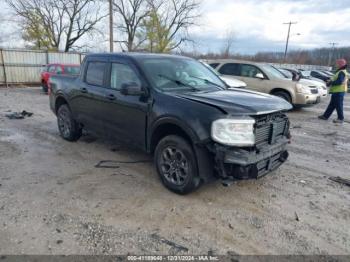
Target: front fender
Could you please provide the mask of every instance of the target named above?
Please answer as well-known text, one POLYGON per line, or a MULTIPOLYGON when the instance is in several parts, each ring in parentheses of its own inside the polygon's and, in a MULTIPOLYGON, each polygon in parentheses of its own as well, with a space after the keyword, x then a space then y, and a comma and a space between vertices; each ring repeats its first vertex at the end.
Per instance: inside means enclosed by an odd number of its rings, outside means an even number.
MULTIPOLYGON (((192 127, 179 118, 175 116, 167 115, 168 116, 163 116, 154 121, 152 125, 150 127, 148 131, 148 139, 147 144, 149 149, 150 147, 151 139, 152 135, 159 126, 166 124, 172 124, 177 126, 183 130, 191 139, 194 144, 196 144, 200 142, 200 137, 197 131, 192 127)), ((197 124, 198 130, 202 128, 197 124)))

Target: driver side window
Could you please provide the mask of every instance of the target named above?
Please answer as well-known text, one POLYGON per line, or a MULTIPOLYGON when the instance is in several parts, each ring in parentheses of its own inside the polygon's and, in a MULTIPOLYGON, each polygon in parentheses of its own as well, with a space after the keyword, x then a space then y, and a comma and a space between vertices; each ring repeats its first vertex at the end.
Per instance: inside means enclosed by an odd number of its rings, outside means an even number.
POLYGON ((241 74, 239 74, 243 77, 255 78, 258 73, 262 74, 262 71, 257 68, 257 67, 250 65, 242 64, 241 67, 241 74))
POLYGON ((120 90, 123 84, 134 83, 139 86, 141 86, 141 82, 135 72, 130 66, 123 64, 116 63, 112 63, 111 72, 110 86, 111 88, 116 90, 120 90))

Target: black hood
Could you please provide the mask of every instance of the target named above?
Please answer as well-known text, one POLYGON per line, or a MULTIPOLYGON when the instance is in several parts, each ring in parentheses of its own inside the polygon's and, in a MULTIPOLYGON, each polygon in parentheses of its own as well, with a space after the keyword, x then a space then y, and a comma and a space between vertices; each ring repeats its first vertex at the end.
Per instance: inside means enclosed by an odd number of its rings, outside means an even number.
POLYGON ((286 101, 278 97, 270 95, 246 90, 236 89, 232 89, 228 90, 222 90, 207 92, 181 93, 182 94, 177 93, 177 96, 194 101, 210 105, 219 108, 227 113, 232 115, 241 114, 254 115, 270 113, 271 112, 284 111, 292 109, 292 105, 286 101))

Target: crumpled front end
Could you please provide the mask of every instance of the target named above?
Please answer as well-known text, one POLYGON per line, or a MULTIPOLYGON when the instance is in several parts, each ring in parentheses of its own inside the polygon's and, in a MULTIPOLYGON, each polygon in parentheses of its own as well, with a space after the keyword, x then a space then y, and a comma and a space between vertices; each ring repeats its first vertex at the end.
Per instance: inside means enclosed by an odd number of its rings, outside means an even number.
POLYGON ((255 130, 256 143, 254 147, 248 148, 242 148, 226 146, 215 143, 213 149, 215 157, 215 167, 217 175, 224 180, 258 179, 281 166, 288 159, 287 145, 290 141, 289 124, 288 118, 282 113, 276 113, 272 114, 254 117, 256 121, 255 130))

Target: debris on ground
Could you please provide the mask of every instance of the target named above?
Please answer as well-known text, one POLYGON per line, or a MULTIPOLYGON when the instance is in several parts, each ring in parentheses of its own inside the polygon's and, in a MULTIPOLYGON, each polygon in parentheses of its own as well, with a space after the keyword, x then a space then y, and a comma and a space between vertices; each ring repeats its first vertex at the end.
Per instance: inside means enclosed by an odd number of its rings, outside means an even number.
POLYGON ((324 134, 323 135, 327 137, 329 136, 333 136, 337 135, 337 132, 333 132, 324 134))
POLYGON ((148 163, 152 162, 150 160, 146 160, 130 161, 118 161, 108 160, 105 160, 101 161, 95 165, 95 168, 105 168, 116 169, 121 167, 117 164, 135 164, 148 163))
POLYGON ((179 252, 187 252, 189 251, 188 248, 185 247, 181 245, 175 243, 160 236, 156 234, 152 234, 151 237, 155 240, 165 244, 169 246, 170 246, 175 249, 179 252))
POLYGON ((303 127, 301 125, 297 125, 290 128, 291 129, 301 129, 303 127))
POLYGON ((22 112, 14 112, 10 114, 6 114, 5 116, 10 119, 12 120, 15 119, 24 119, 26 117, 30 117, 34 114, 33 113, 25 111, 24 109, 22 112))
POLYGON ((350 181, 349 179, 345 179, 340 177, 329 177, 329 181, 330 179, 331 181, 339 183, 350 187, 350 181))
POLYGON ((299 217, 296 211, 295 214, 295 219, 296 221, 300 221, 299 217))
POLYGON ((133 177, 133 175, 124 173, 122 172, 117 172, 119 173, 114 173, 110 176, 122 176, 133 177))

